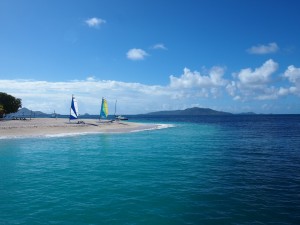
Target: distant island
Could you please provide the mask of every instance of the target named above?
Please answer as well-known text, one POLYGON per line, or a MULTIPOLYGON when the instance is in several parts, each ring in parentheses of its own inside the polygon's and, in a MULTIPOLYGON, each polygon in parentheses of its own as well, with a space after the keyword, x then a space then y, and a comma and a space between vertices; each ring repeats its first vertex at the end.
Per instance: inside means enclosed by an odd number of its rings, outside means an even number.
POLYGON ((193 107, 194 108, 189 108, 182 110, 161 111, 160 111, 148 113, 145 115, 176 115, 174 116, 182 115, 189 116, 206 115, 234 115, 231 113, 220 111, 213 110, 209 108, 205 108, 193 107))
MULTIPOLYGON (((235 114, 227 112, 219 111, 214 110, 209 108, 205 108, 193 107, 194 108, 189 108, 182 110, 176 110, 162 111, 152 112, 144 114, 139 114, 135 116, 143 115, 147 115, 160 116, 158 115, 167 116, 173 116, 171 115, 178 116, 191 116, 212 115, 256 115, 256 113, 252 112, 239 113, 235 114)), ((30 117, 35 118, 33 117, 40 118, 49 118, 53 117, 66 118, 70 115, 63 115, 56 113, 50 113, 50 114, 39 111, 36 111, 30 110, 24 107, 24 108, 19 109, 19 111, 15 113, 8 114, 6 118, 20 117, 24 117, 28 118, 30 117)), ((91 115, 87 113, 80 115, 80 118, 89 118, 96 117, 99 115, 91 115)))
POLYGON ((6 116, 11 117, 32 117, 47 118, 52 116, 52 114, 48 114, 40 111, 35 111, 28 109, 24 107, 20 109, 19 108, 18 112, 9 114, 6 116))
MULTIPOLYGON (((7 118, 11 118, 15 117, 20 118, 20 117, 31 118, 55 118, 57 117, 62 118, 66 118, 70 116, 68 115, 64 115, 53 112, 54 113, 46 113, 39 111, 34 111, 29 109, 25 107, 22 108, 17 111, 19 112, 9 114, 8 113, 7 118)), ((84 118, 89 118, 92 116, 87 113, 84 114, 79 117, 84 118)))

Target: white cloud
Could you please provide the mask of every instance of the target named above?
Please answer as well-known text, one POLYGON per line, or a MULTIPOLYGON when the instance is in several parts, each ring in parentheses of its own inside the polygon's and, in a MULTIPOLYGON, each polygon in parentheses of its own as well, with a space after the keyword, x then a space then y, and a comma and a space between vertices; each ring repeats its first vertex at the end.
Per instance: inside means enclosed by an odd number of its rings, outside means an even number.
POLYGON ((145 51, 141 49, 133 48, 134 49, 130 49, 127 53, 127 58, 131 60, 142 60, 147 56, 149 55, 145 52, 145 51))
POLYGON ((300 68, 296 68, 296 67, 292 65, 288 67, 284 74, 284 77, 288 78, 289 81, 293 83, 299 84, 300 86, 300 68))
POLYGON ((281 96, 285 96, 289 94, 290 92, 291 91, 287 88, 283 88, 281 86, 278 92, 278 95, 281 96))
POLYGON ((242 69, 237 75, 238 78, 241 84, 248 87, 258 87, 265 84, 269 82, 271 78, 271 75, 277 70, 278 66, 278 64, 271 59, 267 61, 260 67, 255 69, 254 71, 250 68, 242 69))
MULTIPOLYGON (((241 100, 243 101, 253 99, 260 100, 264 100, 275 99, 282 95, 279 94, 279 89, 269 85, 273 83, 272 76, 278 69, 278 64, 271 59, 266 61, 263 65, 257 68, 253 69, 249 68, 243 69, 239 72, 234 74, 234 80, 227 84, 226 89, 228 94, 233 97, 234 100, 241 100)), ((281 90, 281 94, 284 92, 281 90)))
POLYGON ((209 71, 209 75, 211 79, 213 85, 214 84, 216 86, 223 86, 227 84, 228 82, 229 81, 225 80, 222 78, 225 72, 225 68, 216 66, 215 66, 209 71))
POLYGON ((265 87, 263 90, 257 91, 256 96, 255 94, 254 99, 261 100, 268 100, 277 99, 278 97, 278 89, 272 86, 270 87, 265 87))
POLYGON ((291 95, 300 96, 299 77, 300 73, 298 68, 289 65, 283 76, 290 81, 289 85, 282 87, 275 82, 281 79, 272 79, 271 75, 276 71, 278 64, 272 60, 268 60, 261 67, 254 69, 243 69, 231 80, 224 79, 225 68, 219 67, 213 67, 204 74, 185 68, 180 76, 170 75, 169 85, 147 85, 139 83, 129 83, 111 80, 100 80, 93 76, 89 76, 84 80, 77 80, 61 82, 55 82, 28 80, 0 80, 1 93, 2 91, 22 99, 23 106, 34 110, 38 110, 50 113, 54 111, 61 114, 68 114, 70 105, 71 96, 74 94, 78 101, 80 114, 87 113, 98 115, 102 97, 106 97, 108 101, 110 114, 113 114, 115 100, 118 99, 118 112, 122 114, 131 114, 142 113, 167 109, 174 109, 190 107, 195 104, 205 105, 209 108, 214 101, 219 101, 221 105, 225 105, 230 108, 230 97, 235 101, 240 101, 239 106, 241 107, 250 100, 268 101, 291 95), (225 95, 227 90, 228 95, 225 95))
POLYGON ((214 67, 210 70, 209 75, 201 75, 200 73, 196 71, 192 72, 188 68, 184 68, 184 72, 180 77, 176 77, 172 75, 168 78, 170 78, 170 87, 175 88, 211 88, 217 86, 223 86, 228 82, 222 78, 222 77, 224 73, 224 68, 218 67, 214 67))
POLYGON ((242 99, 241 98, 241 97, 237 95, 237 97, 236 95, 233 99, 237 101, 242 99))
POLYGON ((99 26, 106 23, 106 20, 100 18, 92 17, 94 18, 90 18, 86 20, 85 19, 85 23, 90 27, 98 28, 99 26))
POLYGON ((87 81, 95 81, 95 77, 93 76, 89 76, 91 77, 87 77, 87 81))
POLYGON ((183 74, 179 78, 172 75, 170 77, 170 83, 169 87, 173 90, 176 90, 176 95, 172 96, 177 99, 200 98, 207 98, 211 97, 216 98, 220 96, 222 92, 222 87, 226 85, 228 81, 222 78, 224 72, 224 68, 220 67, 214 67, 210 70, 208 75, 202 75, 196 71, 192 72, 189 68, 184 68, 183 74))
POLYGON ((231 81, 231 82, 227 84, 226 89, 229 95, 234 96, 235 96, 236 90, 237 90, 237 86, 235 81, 231 81))
POLYGON ((277 52, 279 49, 278 45, 274 42, 270 43, 266 45, 262 45, 252 46, 251 48, 247 49, 247 52, 251 54, 268 54, 277 52))
POLYGON ((295 67, 294 65, 290 65, 285 72, 284 71, 283 77, 287 78, 294 86, 287 88, 289 89, 283 88, 283 90, 288 90, 290 94, 300 95, 300 68, 295 67))
POLYGON ((243 100, 268 100, 277 99, 281 97, 290 95, 291 94, 300 96, 300 69, 292 65, 287 68, 283 75, 283 77, 288 79, 292 85, 284 87, 278 87, 280 83, 275 83, 280 81, 279 76, 272 79, 272 75, 276 72, 278 68, 278 64, 271 59, 267 61, 261 66, 255 69, 247 68, 242 70, 234 76, 237 80, 229 82, 226 87, 227 93, 233 97, 233 99, 243 100))
POLYGON ((299 86, 298 88, 296 87, 290 87, 289 89, 290 93, 295 94, 296 94, 300 95, 299 86))
POLYGON ((38 110, 50 113, 54 110, 58 113, 64 114, 68 114, 72 94, 74 94, 78 101, 80 114, 87 113, 98 114, 102 97, 106 97, 109 104, 110 114, 113 114, 115 100, 118 99, 118 111, 123 114, 132 114, 144 112, 155 111, 167 102, 171 104, 175 91, 168 88, 168 87, 156 85, 146 85, 138 83, 130 83, 108 80, 98 80, 94 77, 90 77, 85 80, 79 80, 60 82, 54 82, 27 80, 0 80, 1 91, 5 92, 22 99, 22 105, 33 110, 38 110))
POLYGON ((163 45, 165 44, 159 43, 157 44, 156 44, 151 48, 156 49, 167 50, 167 48, 163 45))
MULTIPOLYGON (((61 114, 68 114, 70 105, 71 97, 73 93, 79 102, 79 114, 87 113, 94 114, 98 114, 102 97, 106 97, 108 101, 110 114, 113 114, 115 100, 118 99, 118 112, 124 114, 132 114, 150 112, 165 109, 167 102, 169 109, 178 109, 178 107, 188 107, 192 104, 198 103, 199 98, 206 98, 211 97, 216 98, 220 96, 220 86, 224 82, 222 78, 223 70, 216 67, 211 69, 209 76, 203 76, 204 86, 199 86, 195 88, 187 88, 183 90, 180 85, 176 87, 170 84, 165 86, 157 85, 146 85, 139 83, 131 83, 109 80, 99 80, 93 76, 89 77, 85 80, 77 80, 61 82, 55 82, 28 80, 0 80, 1 91, 11 94, 22 99, 23 106, 34 110, 38 110, 50 113, 54 111, 61 114)), ((186 75, 189 70, 185 68, 186 75)))

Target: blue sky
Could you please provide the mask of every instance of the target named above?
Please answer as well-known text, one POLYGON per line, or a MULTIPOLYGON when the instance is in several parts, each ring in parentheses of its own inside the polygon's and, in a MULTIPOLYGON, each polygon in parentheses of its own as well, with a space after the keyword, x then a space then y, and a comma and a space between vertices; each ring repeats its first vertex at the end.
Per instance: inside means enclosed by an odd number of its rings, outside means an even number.
POLYGON ((23 106, 35 110, 68 114, 70 105, 71 95, 74 94, 78 101, 80 113, 98 114, 102 97, 107 98, 111 114, 116 98, 118 102, 118 112, 124 114, 132 114, 163 110, 181 109, 197 106, 236 113, 252 111, 259 113, 300 113, 300 13, 300 5, 299 1, 233 0, 164 0, 139 1, 135 0, 119 1, 113 0, 79 1, 37 0, 0 0, 0 91, 6 92, 22 99, 23 106))

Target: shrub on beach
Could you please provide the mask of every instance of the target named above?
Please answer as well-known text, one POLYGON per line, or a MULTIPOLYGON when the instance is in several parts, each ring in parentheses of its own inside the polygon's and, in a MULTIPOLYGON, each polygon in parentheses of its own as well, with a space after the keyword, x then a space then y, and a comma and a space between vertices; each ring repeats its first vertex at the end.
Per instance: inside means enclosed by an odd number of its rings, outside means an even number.
POLYGON ((1 92, 0 93, 0 118, 2 118, 4 114, 6 114, 13 113, 18 111, 18 109, 22 107, 21 99, 17 98, 14 97, 14 96, 1 92))
POLYGON ((4 113, 4 109, 3 105, 0 105, 0 119, 2 117, 4 113))

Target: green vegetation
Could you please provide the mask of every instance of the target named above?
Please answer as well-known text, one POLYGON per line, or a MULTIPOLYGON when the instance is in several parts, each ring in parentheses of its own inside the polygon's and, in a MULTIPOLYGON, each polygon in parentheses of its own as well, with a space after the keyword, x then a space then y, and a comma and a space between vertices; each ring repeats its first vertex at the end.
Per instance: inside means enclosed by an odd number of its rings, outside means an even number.
POLYGON ((17 98, 14 97, 14 96, 1 92, 0 93, 0 118, 3 118, 3 115, 6 114, 13 113, 18 111, 18 109, 22 107, 21 99, 17 98))
POLYGON ((2 118, 4 113, 4 109, 3 105, 0 104, 0 118, 2 118))

